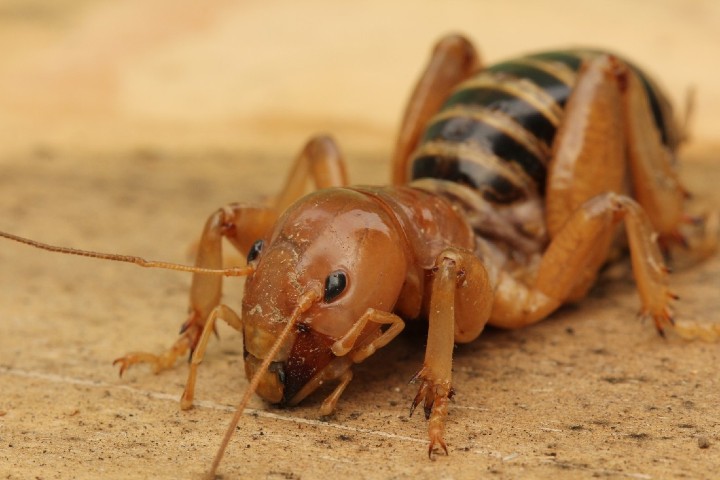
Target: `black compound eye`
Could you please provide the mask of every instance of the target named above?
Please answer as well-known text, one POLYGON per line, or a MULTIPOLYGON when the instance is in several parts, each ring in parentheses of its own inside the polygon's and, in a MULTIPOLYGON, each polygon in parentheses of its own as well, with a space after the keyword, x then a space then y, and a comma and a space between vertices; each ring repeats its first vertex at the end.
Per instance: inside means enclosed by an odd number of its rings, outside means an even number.
POLYGON ((331 301, 343 292, 347 284, 346 274, 341 271, 336 271, 330 274, 329 274, 325 281, 324 296, 324 300, 326 303, 331 301))
POLYGON ((264 240, 258 240, 254 242, 249 251, 247 257, 247 262, 248 264, 255 260, 259 255, 264 245, 264 240))

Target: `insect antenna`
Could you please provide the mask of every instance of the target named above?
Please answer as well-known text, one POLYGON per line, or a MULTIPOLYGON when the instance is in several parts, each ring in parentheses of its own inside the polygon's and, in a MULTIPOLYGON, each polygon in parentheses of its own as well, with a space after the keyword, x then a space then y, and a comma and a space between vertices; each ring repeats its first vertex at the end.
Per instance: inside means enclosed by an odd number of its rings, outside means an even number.
POLYGON ((286 325, 259 367, 255 372, 237 408, 220 445, 206 478, 211 480, 215 478, 216 471, 223 457, 225 451, 239 422, 243 412, 257 388, 264 372, 266 372, 281 347, 292 332, 298 321, 301 314, 309 309, 311 305, 319 299, 321 295, 319 288, 312 288, 316 286, 311 286, 298 298, 298 303, 286 325))
POLYGON ((78 249, 47 244, 8 233, 0 231, 0 237, 31 246, 35 248, 57 253, 67 254, 120 262, 131 263, 146 268, 155 268, 188 272, 192 273, 213 274, 227 276, 245 276, 253 272, 253 267, 248 266, 244 267, 235 267, 215 269, 192 266, 168 262, 154 261, 149 261, 137 256, 133 256, 99 252, 78 249))

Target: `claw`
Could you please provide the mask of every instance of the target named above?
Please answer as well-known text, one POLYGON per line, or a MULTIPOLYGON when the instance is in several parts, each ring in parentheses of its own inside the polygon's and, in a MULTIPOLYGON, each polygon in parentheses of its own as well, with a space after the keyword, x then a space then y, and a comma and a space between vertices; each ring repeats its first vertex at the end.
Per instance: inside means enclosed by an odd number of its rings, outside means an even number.
POLYGON ((114 366, 118 364, 119 362, 121 365, 119 371, 119 376, 121 379, 128 366, 129 366, 127 363, 125 358, 123 357, 124 358, 119 358, 114 360, 112 364, 114 366))
POLYGON ((428 401, 428 397, 426 397, 426 400, 424 405, 424 409, 425 419, 428 420, 430 419, 430 416, 432 412, 432 407, 434 402, 432 399, 428 401))
MULTIPOLYGON (((675 326, 675 320, 672 312, 669 307, 665 307, 661 313, 652 315, 653 320, 658 333, 661 337, 665 338, 665 326, 669 325, 671 326, 675 326)), ((650 316, 648 312, 644 312, 643 316, 650 316)))
POLYGON ((154 373, 158 373, 162 370, 169 367, 164 366, 161 361, 161 358, 154 354, 143 352, 132 352, 113 361, 113 365, 120 364, 119 376, 121 377, 131 366, 141 363, 146 363, 152 366, 154 373))
MULTIPOLYGON (((420 387, 417 394, 414 399, 411 405, 409 416, 412 416, 416 408, 420 403, 422 399, 427 397, 427 392, 429 387, 427 383, 423 383, 420 387)), ((418 373, 415 377, 416 377, 420 374, 418 373)), ((426 419, 427 417, 427 411, 426 413, 426 419)))
POLYGON ((191 317, 187 319, 181 326, 178 334, 180 335, 184 334, 191 325, 192 321, 192 317, 191 317))
POLYGON ((447 446, 443 438, 444 430, 444 423, 447 415, 448 403, 455 393, 448 381, 442 382, 435 380, 427 368, 423 367, 413 378, 411 381, 421 380, 421 382, 418 392, 411 405, 410 416, 422 400, 425 417, 429 421, 428 428, 430 443, 428 449, 428 455, 429 459, 434 460, 433 453, 439 445, 447 456, 448 452, 447 446))
POLYGON ((413 414, 416 408, 419 403, 419 399, 416 397, 413 401, 411 405, 409 413, 409 417, 411 417, 413 414))
POLYGON ((200 313, 196 310, 190 307, 187 319, 183 323, 179 331, 179 335, 183 335, 190 327, 194 325, 201 320, 200 313))
POLYGON ((435 449, 436 444, 439 444, 443 450, 446 456, 450 456, 445 441, 441 438, 437 439, 431 439, 428 449, 428 458, 433 461, 435 460, 433 453, 435 449))

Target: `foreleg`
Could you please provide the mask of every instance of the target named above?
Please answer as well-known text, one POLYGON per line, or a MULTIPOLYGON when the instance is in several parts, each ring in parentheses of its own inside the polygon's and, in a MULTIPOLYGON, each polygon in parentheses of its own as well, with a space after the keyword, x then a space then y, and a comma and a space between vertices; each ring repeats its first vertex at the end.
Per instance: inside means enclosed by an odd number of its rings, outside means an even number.
POLYGON ((470 252, 457 249, 447 249, 441 253, 436 261, 429 305, 429 329, 424 364, 413 380, 420 380, 420 387, 411 407, 411 414, 421 401, 424 405, 425 416, 429 420, 428 431, 430 440, 428 452, 430 458, 436 446, 441 447, 447 455, 447 447, 443 437, 449 401, 454 392, 451 384, 453 351, 455 342, 465 343, 473 340, 481 333, 489 317, 493 301, 493 294, 485 269, 479 260, 470 252))
MULTIPOLYGON (((272 208, 245 206, 237 204, 231 204, 213 213, 206 222, 198 247, 195 265, 199 267, 222 268, 222 237, 226 238, 238 248, 247 251, 254 240, 264 235, 274 223, 276 215, 272 208)), ((132 352, 115 360, 114 364, 120 365, 120 376, 131 366, 140 363, 146 363, 152 366, 155 373, 172 367, 179 357, 195 349, 210 313, 219 305, 222 294, 222 276, 207 274, 193 274, 190 292, 190 303, 188 317, 181 327, 180 336, 168 350, 160 354, 144 352, 132 352)))
POLYGON ((181 409, 186 410, 192 407, 197 376, 197 369, 203 359, 206 348, 211 335, 215 330, 215 325, 218 318, 225 320, 235 330, 242 331, 242 322, 239 316, 231 309, 227 306, 222 304, 214 308, 206 321, 196 347, 192 355, 187 379, 185 389, 181 398, 181 409))

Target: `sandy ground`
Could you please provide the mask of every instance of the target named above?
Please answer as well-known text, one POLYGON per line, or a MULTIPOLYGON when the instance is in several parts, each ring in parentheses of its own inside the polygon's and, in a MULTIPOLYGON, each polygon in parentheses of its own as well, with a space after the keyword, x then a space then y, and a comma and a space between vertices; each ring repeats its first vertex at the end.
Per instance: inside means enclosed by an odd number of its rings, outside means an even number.
MULTIPOLYGON (((453 27, 481 40, 488 58, 559 44, 603 44, 628 53, 659 74, 675 99, 681 99, 687 85, 696 85, 700 99, 693 124, 696 140, 685 156, 683 175, 690 189, 711 205, 720 205, 719 71, 708 66, 708 55, 720 51, 719 14, 714 2, 633 2, 618 16, 620 2, 601 8, 558 2, 552 20, 532 2, 518 2, 515 9, 457 1, 440 10, 433 4, 384 6, 375 1, 359 12, 318 0, 294 4, 212 2, 200 10, 189 2, 123 2, 60 0, 51 4, 3 0, 0 5, 0 207, 3 230, 58 244, 183 262, 208 213, 231 200, 256 201, 276 191, 301 140, 316 131, 332 130, 346 147, 351 176, 358 183, 379 183, 387 179, 387 158, 401 104, 433 38, 453 27), (508 17, 521 36, 497 28, 508 17)), ((415 388, 406 383, 422 363, 423 329, 417 326, 359 367, 334 416, 321 420, 317 395, 294 409, 279 411, 254 398, 220 467, 223 478, 313 479, 334 476, 352 478, 715 478, 720 468, 720 346, 658 337, 651 326, 635 319, 639 302, 626 269, 617 268, 613 280, 602 281, 580 305, 565 308, 537 326, 514 332, 489 330, 475 343, 457 348, 454 380, 457 393, 448 421, 449 456, 427 461, 424 419, 406 416, 415 388)), ((184 317, 189 276, 47 253, 4 241, 0 249, 0 478, 197 478, 208 466, 246 382, 243 374, 241 336, 223 326, 201 369, 195 410, 180 412, 177 402, 185 381, 186 365, 156 376, 140 366, 119 380, 111 360, 131 350, 160 351, 171 343, 184 317)), ((679 319, 719 324, 720 257, 672 275, 679 319)), ((239 304, 241 281, 227 281, 227 302, 239 304)))

